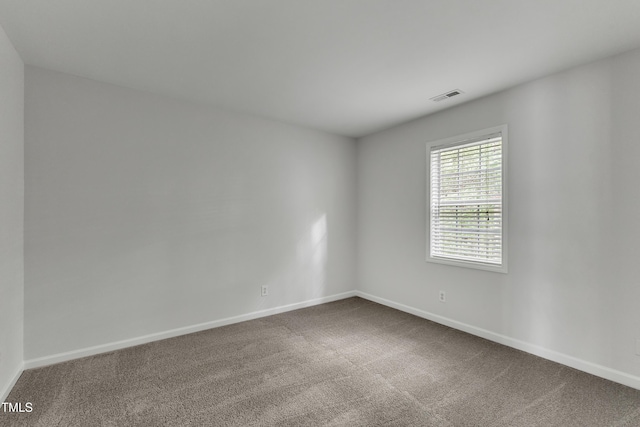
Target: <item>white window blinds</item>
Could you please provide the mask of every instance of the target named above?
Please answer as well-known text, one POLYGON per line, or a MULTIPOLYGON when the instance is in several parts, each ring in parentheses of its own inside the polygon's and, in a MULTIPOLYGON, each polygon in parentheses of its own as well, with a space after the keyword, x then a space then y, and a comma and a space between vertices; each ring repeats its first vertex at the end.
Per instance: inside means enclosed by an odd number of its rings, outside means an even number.
POLYGON ((435 258, 464 261, 495 266, 502 266, 503 236, 503 190, 502 133, 493 133, 474 140, 430 148, 430 257, 435 258))

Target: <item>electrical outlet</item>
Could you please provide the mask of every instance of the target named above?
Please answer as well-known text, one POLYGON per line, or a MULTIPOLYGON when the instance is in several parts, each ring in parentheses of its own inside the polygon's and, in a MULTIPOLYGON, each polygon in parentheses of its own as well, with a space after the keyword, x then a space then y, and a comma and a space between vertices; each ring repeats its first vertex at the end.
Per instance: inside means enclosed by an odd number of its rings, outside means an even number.
POLYGON ((640 356, 640 339, 637 339, 636 342, 636 355, 640 356))
POLYGON ((442 289, 439 293, 439 301, 445 303, 446 301, 446 296, 445 291, 442 291, 442 289))
POLYGON ((261 288, 261 296, 268 296, 269 294, 269 290, 267 285, 263 285, 261 288))

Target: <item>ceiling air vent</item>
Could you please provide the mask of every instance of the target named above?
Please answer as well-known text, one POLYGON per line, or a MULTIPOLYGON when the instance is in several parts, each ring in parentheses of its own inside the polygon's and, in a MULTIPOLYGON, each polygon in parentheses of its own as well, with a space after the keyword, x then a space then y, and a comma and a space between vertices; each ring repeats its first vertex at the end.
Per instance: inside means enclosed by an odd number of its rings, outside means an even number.
POLYGON ((456 96, 461 94, 465 92, 458 89, 455 89, 440 95, 430 98, 431 100, 435 102, 439 102, 456 96))

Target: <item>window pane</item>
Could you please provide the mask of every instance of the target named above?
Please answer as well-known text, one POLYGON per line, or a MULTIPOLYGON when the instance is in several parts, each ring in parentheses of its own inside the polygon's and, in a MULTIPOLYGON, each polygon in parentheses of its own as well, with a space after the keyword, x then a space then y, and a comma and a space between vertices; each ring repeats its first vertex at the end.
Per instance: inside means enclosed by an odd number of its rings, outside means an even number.
POLYGON ((502 214, 502 135, 487 135, 471 143, 465 142, 431 149, 430 190, 431 194, 430 217, 430 257, 476 262, 491 265, 502 265, 502 231, 503 227, 502 214))

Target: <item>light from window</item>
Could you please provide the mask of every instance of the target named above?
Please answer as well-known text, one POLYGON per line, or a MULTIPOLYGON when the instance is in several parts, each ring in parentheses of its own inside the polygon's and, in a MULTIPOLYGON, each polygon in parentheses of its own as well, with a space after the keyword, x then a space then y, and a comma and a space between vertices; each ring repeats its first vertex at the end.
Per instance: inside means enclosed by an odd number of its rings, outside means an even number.
POLYGON ((429 261, 439 262, 502 272, 506 272, 505 241, 506 228, 505 179, 505 164, 506 126, 483 131, 429 144, 429 175, 430 201, 428 209, 429 213, 429 261))

